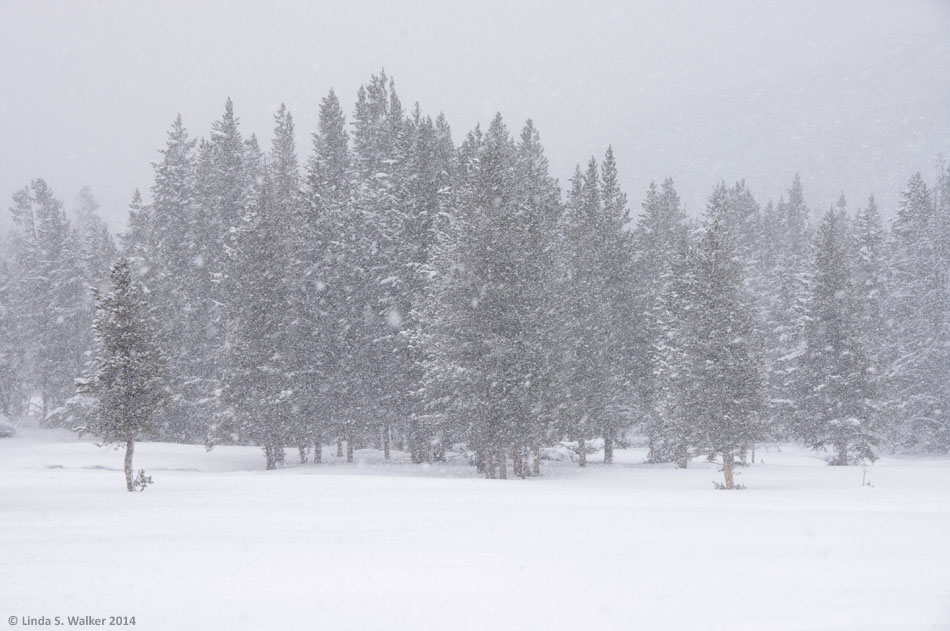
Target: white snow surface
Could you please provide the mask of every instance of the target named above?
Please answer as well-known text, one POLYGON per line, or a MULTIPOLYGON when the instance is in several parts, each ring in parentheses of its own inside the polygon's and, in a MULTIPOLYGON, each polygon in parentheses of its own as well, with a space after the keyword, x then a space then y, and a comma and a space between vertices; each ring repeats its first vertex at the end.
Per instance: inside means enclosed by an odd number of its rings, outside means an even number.
POLYGON ((688 470, 642 464, 643 450, 619 450, 616 465, 604 467, 596 453, 585 471, 568 462, 542 462, 543 477, 526 480, 483 480, 461 462, 419 467, 398 453, 386 464, 375 450, 356 451, 356 464, 347 465, 325 449, 323 465, 297 465, 295 450, 287 450, 287 467, 265 473, 260 449, 141 443, 134 463, 156 481, 142 494, 125 492, 121 453, 62 433, 22 429, 15 438, 0 439, 0 625, 11 616, 136 616, 136 630, 258 629, 572 629, 671 629, 912 631, 950 628, 950 460, 886 457, 869 469, 870 487, 862 486, 862 467, 829 467, 817 456, 786 445, 760 449, 757 465, 741 470, 742 491, 715 491, 711 482, 722 478, 717 466, 697 459, 688 470))

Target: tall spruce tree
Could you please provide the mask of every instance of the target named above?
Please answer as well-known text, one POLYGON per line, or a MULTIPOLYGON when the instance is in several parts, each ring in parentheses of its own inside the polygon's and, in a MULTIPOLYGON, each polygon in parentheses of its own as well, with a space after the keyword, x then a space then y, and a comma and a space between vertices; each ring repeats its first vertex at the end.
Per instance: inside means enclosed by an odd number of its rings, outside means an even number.
POLYGON ((847 255, 847 235, 840 226, 838 213, 833 207, 825 215, 818 229, 815 246, 815 273, 805 330, 806 350, 800 358, 802 406, 795 419, 794 433, 810 447, 835 449, 832 464, 847 465, 859 461, 876 459, 874 449, 879 440, 870 363, 858 323, 859 311, 855 304, 850 264, 847 255))
POLYGON ((152 417, 165 401, 167 393, 163 376, 163 361, 150 329, 148 309, 140 289, 132 276, 131 266, 127 259, 119 258, 110 270, 111 291, 104 295, 97 293, 94 327, 96 341, 94 355, 83 377, 77 381, 77 390, 95 400, 87 423, 78 430, 94 434, 101 443, 125 448, 124 468, 127 490, 135 491, 132 470, 135 441, 152 432, 152 417))
POLYGON ((734 488, 734 468, 737 462, 744 461, 747 450, 765 436, 764 413, 764 377, 761 360, 761 345, 756 332, 755 308, 745 288, 741 267, 735 256, 736 247, 724 224, 713 218, 687 260, 685 271, 674 283, 679 316, 666 339, 673 390, 666 399, 686 437, 673 443, 686 452, 674 454, 679 458, 695 454, 719 455, 723 460, 724 488, 734 488))
POLYGON ((14 229, 11 245, 13 266, 10 302, 18 338, 25 348, 24 367, 30 392, 38 393, 40 417, 44 423, 49 412, 66 401, 71 395, 73 378, 81 371, 85 360, 84 355, 91 342, 87 322, 89 314, 87 296, 88 292, 80 262, 80 245, 60 202, 43 179, 37 179, 14 195, 13 217, 14 229))
POLYGON ((292 265, 294 295, 300 298, 295 337, 295 351, 291 358, 295 388, 304 406, 299 412, 305 417, 314 446, 314 462, 322 460, 322 443, 333 436, 342 437, 343 429, 342 419, 351 399, 347 368, 355 358, 347 352, 346 335, 354 317, 362 317, 362 311, 355 305, 352 281, 358 277, 358 252, 354 247, 359 227, 352 224, 351 209, 352 174, 349 142, 344 115, 335 93, 331 90, 320 104, 317 129, 312 138, 313 151, 306 168, 304 217, 295 236, 299 239, 292 265))
POLYGON ((564 305, 559 314, 559 339, 564 348, 561 356, 563 381, 560 388, 565 406, 566 433, 577 440, 580 466, 586 463, 586 440, 598 435, 604 438, 605 461, 610 462, 616 430, 622 426, 623 394, 628 380, 617 350, 622 338, 615 324, 622 311, 617 303, 619 297, 612 285, 622 280, 625 266, 624 256, 628 254, 622 247, 622 231, 626 218, 623 201, 615 190, 615 164, 607 162, 608 187, 602 187, 601 173, 595 160, 591 158, 585 174, 577 167, 562 224, 563 259, 562 286, 558 292, 564 305), (605 191, 614 199, 602 199, 605 191))
POLYGON ((281 321, 281 304, 284 294, 281 242, 282 232, 282 209, 276 204, 270 183, 266 183, 262 189, 257 208, 246 214, 232 241, 227 263, 228 273, 222 289, 227 299, 227 333, 217 429, 242 442, 249 441, 264 447, 266 469, 274 469, 283 459, 283 448, 295 440, 295 428, 289 418, 289 407, 287 398, 290 394, 285 361, 281 353, 284 343, 285 323, 281 321))
POLYGON ((208 402, 209 388, 198 367, 208 350, 205 338, 207 311, 207 284, 203 282, 205 268, 200 247, 203 220, 198 207, 194 149, 196 141, 189 136, 181 117, 177 115, 168 131, 165 147, 160 150, 161 159, 153 164, 154 180, 151 187, 152 203, 143 208, 139 197, 130 206, 129 231, 125 254, 135 265, 140 278, 149 292, 155 336, 168 366, 169 387, 174 396, 156 415, 153 425, 156 433, 163 440, 189 442, 204 441, 208 429, 211 406, 199 402, 208 402))
POLYGON ((895 419, 891 429, 891 441, 900 448, 920 452, 945 452, 950 449, 950 418, 946 411, 950 402, 950 392, 943 376, 950 361, 950 348, 945 342, 950 334, 947 306, 950 302, 950 290, 946 281, 948 270, 945 245, 939 241, 943 233, 935 209, 933 195, 918 172, 911 178, 902 196, 899 209, 892 225, 891 262, 887 315, 891 326, 888 337, 887 354, 890 360, 887 370, 888 379, 899 399, 892 408, 895 419))
POLYGON ((631 318, 632 334, 632 347, 637 357, 643 358, 638 364, 634 379, 638 388, 640 413, 643 429, 648 441, 650 462, 669 462, 674 457, 665 447, 661 439, 663 418, 657 411, 657 390, 662 386, 657 382, 655 373, 659 360, 659 346, 665 333, 664 297, 669 292, 675 269, 684 258, 690 239, 690 226, 672 180, 667 178, 659 188, 651 181, 633 236, 634 256, 632 265, 636 282, 633 314, 641 314, 638 319, 631 318))
POLYGON ((809 210, 805 202, 801 179, 797 173, 788 192, 788 200, 780 198, 778 204, 762 213, 764 250, 760 250, 760 268, 762 275, 756 282, 759 293, 766 337, 766 367, 768 378, 768 397, 772 422, 772 435, 776 438, 790 438, 800 399, 802 375, 798 372, 799 360, 805 349, 804 326, 812 273, 809 246, 811 231, 809 223, 809 210))

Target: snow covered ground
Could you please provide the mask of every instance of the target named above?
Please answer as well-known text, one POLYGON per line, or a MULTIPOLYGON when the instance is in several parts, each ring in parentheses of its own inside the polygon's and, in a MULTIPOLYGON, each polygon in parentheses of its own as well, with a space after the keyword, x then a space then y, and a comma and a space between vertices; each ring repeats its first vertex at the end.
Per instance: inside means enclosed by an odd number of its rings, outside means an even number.
POLYGON ((544 463, 543 478, 524 481, 482 480, 460 463, 421 468, 404 462, 382 463, 375 451, 357 452, 358 465, 341 464, 327 451, 325 465, 294 465, 265 473, 259 449, 140 444, 134 462, 156 481, 145 493, 125 493, 120 453, 55 432, 26 431, 0 442, 0 627, 11 617, 135 616, 137 630, 244 629, 567 629, 894 630, 950 629, 950 460, 885 458, 869 470, 871 488, 863 487, 861 467, 831 468, 813 455, 791 447, 759 451, 760 463, 740 472, 747 491, 715 492, 712 481, 721 479, 716 466, 698 461, 689 471, 642 464, 642 450, 621 451, 612 468, 595 463, 581 472, 569 463, 544 463))

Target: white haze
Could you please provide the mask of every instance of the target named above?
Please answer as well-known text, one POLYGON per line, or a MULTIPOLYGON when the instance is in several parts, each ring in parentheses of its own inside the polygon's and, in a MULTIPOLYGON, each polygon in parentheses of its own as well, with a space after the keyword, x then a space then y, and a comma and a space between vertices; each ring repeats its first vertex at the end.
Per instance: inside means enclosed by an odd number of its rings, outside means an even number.
POLYGON ((636 209, 649 180, 672 176, 690 212, 699 212, 715 181, 745 178, 760 201, 780 196, 798 171, 812 208, 829 207, 843 190, 853 208, 873 192, 889 215, 907 178, 918 169, 931 181, 938 158, 950 145, 950 2, 636 2, 472 2, 462 5, 440 2, 253 3, 249 2, 30 2, 0 1, 0 194, 6 207, 13 192, 37 177, 44 177, 68 204, 83 184, 93 187, 114 229, 124 228, 127 201, 137 186, 148 197, 152 162, 177 111, 193 135, 205 135, 230 95, 245 132, 269 140, 273 113, 283 100, 296 116, 300 157, 306 156, 320 98, 333 86, 349 113, 357 87, 384 65, 406 106, 418 100, 426 113, 445 112, 457 139, 500 110, 513 129, 530 116, 539 128, 555 175, 566 181, 576 164, 614 144, 625 189, 636 209))

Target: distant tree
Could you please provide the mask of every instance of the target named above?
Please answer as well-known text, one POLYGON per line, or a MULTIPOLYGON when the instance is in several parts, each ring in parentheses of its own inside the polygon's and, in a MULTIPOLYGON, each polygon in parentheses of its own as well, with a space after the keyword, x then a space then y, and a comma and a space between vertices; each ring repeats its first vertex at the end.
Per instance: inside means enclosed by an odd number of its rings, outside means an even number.
POLYGON ((285 327, 283 303, 284 293, 281 244, 282 208, 277 208, 270 185, 265 183, 256 211, 247 214, 229 249, 228 274, 224 282, 223 293, 227 298, 227 335, 221 378, 220 409, 218 413, 218 431, 236 436, 239 441, 250 441, 264 448, 267 469, 274 469, 281 460, 284 446, 293 444, 295 427, 290 423, 287 396, 291 395, 285 360, 281 353, 284 342, 285 327))
POLYGON ((623 296, 616 285, 623 285, 629 251, 624 247, 623 227, 627 221, 625 201, 616 186, 616 168, 611 151, 607 153, 603 171, 592 158, 585 173, 576 168, 566 208, 561 221, 561 242, 560 281, 557 293, 561 307, 557 312, 562 377, 559 389, 565 406, 566 433, 578 442, 579 464, 583 467, 586 461, 586 439, 599 435, 604 439, 605 462, 610 463, 617 431, 622 425, 622 413, 628 376, 621 358, 625 329, 637 324, 624 318, 626 314, 621 303, 623 296), (607 175, 605 187, 601 180, 602 174, 607 175))
POLYGON ((444 403, 442 413, 454 419, 455 435, 464 436, 477 453, 477 466, 488 477, 506 477, 508 455, 516 452, 515 473, 526 476, 522 455, 525 446, 538 439, 539 418, 545 407, 545 358, 550 356, 542 333, 546 308, 551 302, 544 289, 545 261, 549 255, 560 206, 549 192, 534 197, 526 192, 550 190, 551 182, 537 153, 541 148, 529 125, 520 145, 512 140, 499 114, 495 116, 486 135, 477 129, 469 134, 460 152, 457 209, 437 244, 435 256, 428 269, 434 280, 426 311, 428 334, 425 388, 444 403), (533 171, 535 179, 529 184, 526 177, 533 171))
POLYGON ((12 300, 12 284, 7 261, 0 257, 0 414, 16 417, 22 414, 28 398, 25 365, 25 354, 26 346, 20 339, 18 323, 12 300))
MULTIPOLYGON (((950 360, 950 307, 950 257, 945 239, 948 234, 947 218, 938 214, 933 193, 918 172, 911 178, 901 198, 891 233, 887 319, 890 326, 886 343, 887 377, 897 400, 890 410, 895 418, 890 431, 892 441, 898 448, 912 451, 945 453, 950 450, 950 390, 945 377, 950 360)), ((947 212, 946 202, 941 202, 941 213, 947 212)))
POLYGON ((777 205, 767 207, 762 214, 762 234, 756 273, 753 280, 761 310, 766 350, 766 366, 772 437, 789 439, 801 399, 801 387, 798 361, 805 349, 804 328, 812 273, 809 246, 811 231, 809 223, 809 210, 805 202, 801 178, 796 174, 788 191, 788 199, 780 198, 777 205))
POLYGON ((838 214, 833 207, 825 215, 819 227, 815 247, 815 273, 813 287, 808 306, 805 330, 806 350, 799 359, 802 391, 801 407, 793 427, 796 436, 812 448, 833 448, 836 454, 831 464, 846 465, 863 460, 876 460, 874 449, 880 439, 869 359, 865 350, 858 320, 859 312, 855 304, 850 265, 846 255, 846 235, 840 230, 838 214))
POLYGON ((98 287, 107 284, 111 264, 118 254, 115 241, 106 225, 98 213, 100 206, 90 187, 84 186, 77 195, 74 213, 76 233, 78 238, 80 263, 87 285, 98 287))
POLYGON ((852 262, 852 302, 856 327, 860 333, 870 366, 870 377, 878 403, 876 412, 884 418, 891 416, 894 399, 890 381, 886 367, 889 363, 885 353, 888 343, 888 326, 887 313, 889 281, 887 238, 875 200, 872 195, 864 208, 859 209, 850 225, 850 252, 849 257, 852 262))
POLYGON ((351 163, 345 119, 336 94, 331 90, 320 104, 317 129, 312 138, 312 153, 306 167, 303 214, 292 238, 298 240, 291 263, 293 296, 299 310, 294 328, 294 349, 289 359, 293 370, 294 388, 303 406, 300 411, 314 444, 314 463, 322 459, 321 447, 324 442, 342 435, 340 417, 346 407, 351 386, 344 378, 346 364, 354 359, 347 351, 346 333, 354 318, 362 314, 351 299, 359 286, 352 283, 358 276, 358 252, 355 247, 354 218, 350 216, 351 163))
POLYGON ((72 380, 82 369, 91 338, 87 324, 90 312, 86 298, 88 290, 80 263, 79 243, 61 204, 44 180, 38 179, 14 195, 13 217, 14 229, 11 241, 12 261, 10 291, 10 301, 18 337, 26 353, 24 366, 30 390, 39 394, 41 402, 41 417, 45 423, 48 412, 69 399, 73 388, 72 380))
POLYGON ((734 466, 754 444, 765 436, 763 374, 761 360, 761 345, 756 333, 755 309, 745 288, 742 272, 731 237, 720 222, 714 218, 688 258, 685 274, 677 280, 679 315, 669 333, 667 345, 673 388, 668 400, 680 426, 684 428, 689 453, 718 455, 722 457, 725 489, 734 488, 734 466))
POLYGON ((195 140, 190 138, 179 114, 172 123, 159 161, 153 163, 154 179, 151 189, 152 204, 144 205, 137 191, 130 206, 129 230, 124 239, 125 255, 135 267, 137 276, 149 293, 154 334, 168 365, 169 384, 174 396, 167 406, 157 414, 154 425, 157 437, 170 441, 196 442, 204 439, 208 428, 210 388, 201 371, 206 345, 208 285, 203 282, 206 269, 200 251, 207 217, 202 215, 196 202, 195 140))
POLYGON ((690 225, 672 180, 668 178, 658 187, 655 182, 651 182, 632 236, 633 246, 632 276, 635 280, 631 313, 640 315, 637 319, 629 321, 632 354, 641 359, 633 367, 632 379, 638 390, 642 427, 648 442, 650 462, 669 462, 674 458, 661 439, 663 420, 657 410, 659 389, 663 387, 657 380, 656 369, 660 360, 658 346, 665 334, 664 297, 668 295, 674 276, 674 270, 683 259, 690 241, 690 225))
POLYGON ((165 402, 167 395, 163 376, 164 364, 149 325, 148 309, 140 288, 132 277, 131 267, 127 259, 119 258, 110 270, 111 290, 106 296, 96 292, 96 316, 93 326, 95 334, 95 348, 92 359, 83 377, 77 381, 77 391, 93 400, 87 424, 77 429, 94 434, 101 443, 125 448, 124 470, 128 492, 135 490, 132 465, 136 440, 151 432, 153 415, 165 402))

